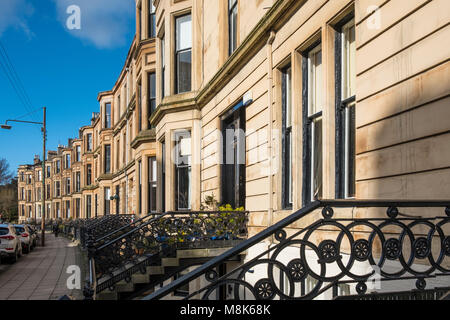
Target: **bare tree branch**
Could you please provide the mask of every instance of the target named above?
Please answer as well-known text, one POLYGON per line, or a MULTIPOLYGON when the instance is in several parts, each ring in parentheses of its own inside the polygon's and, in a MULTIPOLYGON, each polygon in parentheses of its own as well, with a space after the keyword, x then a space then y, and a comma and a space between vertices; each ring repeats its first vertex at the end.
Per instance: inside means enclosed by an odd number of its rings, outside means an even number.
POLYGON ((0 160, 0 185, 4 185, 10 183, 10 182, 14 175, 10 170, 9 165, 6 159, 2 158, 0 160))

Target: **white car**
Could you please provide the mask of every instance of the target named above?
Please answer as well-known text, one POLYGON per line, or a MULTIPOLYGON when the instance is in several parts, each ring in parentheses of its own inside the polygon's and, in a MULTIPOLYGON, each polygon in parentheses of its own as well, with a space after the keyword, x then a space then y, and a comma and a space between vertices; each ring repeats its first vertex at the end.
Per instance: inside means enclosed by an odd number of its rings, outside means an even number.
POLYGON ((32 242, 31 237, 31 233, 27 226, 25 225, 14 225, 14 229, 15 228, 20 240, 23 252, 27 254, 30 253, 31 249, 32 242))
POLYGON ((5 256, 9 258, 15 263, 21 255, 22 257, 22 247, 21 242, 16 230, 13 225, 9 224, 0 224, 0 255, 5 256))

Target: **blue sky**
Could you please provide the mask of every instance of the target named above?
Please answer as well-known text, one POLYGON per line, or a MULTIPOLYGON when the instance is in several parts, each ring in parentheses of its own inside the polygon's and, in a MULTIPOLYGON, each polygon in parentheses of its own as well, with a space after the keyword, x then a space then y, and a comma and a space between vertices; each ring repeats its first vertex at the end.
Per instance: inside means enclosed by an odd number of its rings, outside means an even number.
MULTIPOLYGON (((47 149, 55 150, 58 144, 66 144, 69 137, 78 137, 78 128, 90 123, 91 112, 98 112, 97 92, 111 90, 124 64, 134 33, 135 25, 134 0, 0 0, 0 44, 4 46, 11 61, 30 99, 33 109, 47 106, 47 149), (81 30, 68 30, 66 22, 70 15, 66 11, 70 5, 79 5, 81 16, 81 30)), ((6 158, 14 172, 20 164, 31 163, 35 154, 42 155, 42 139, 39 125, 15 124, 12 130, 0 130, 0 158, 6 158)), ((9 82, 4 70, 0 67, 0 123, 3 124, 6 119, 17 119, 29 112, 20 99, 9 82)), ((41 121, 43 112, 39 111, 33 115, 20 119, 32 121, 41 121)), ((5 64, 5 56, 0 54, 0 61, 5 64)))

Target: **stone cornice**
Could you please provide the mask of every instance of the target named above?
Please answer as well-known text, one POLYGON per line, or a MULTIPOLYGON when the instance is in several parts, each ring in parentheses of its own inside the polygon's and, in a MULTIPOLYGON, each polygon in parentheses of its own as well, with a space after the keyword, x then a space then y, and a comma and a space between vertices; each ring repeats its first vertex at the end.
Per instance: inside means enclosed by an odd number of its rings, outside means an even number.
POLYGON ((119 176, 123 173, 127 171, 134 166, 135 162, 133 161, 130 162, 130 163, 125 166, 125 167, 113 174, 113 179, 117 178, 119 176))
POLYGON ((171 113, 188 110, 196 109, 198 108, 196 102, 196 97, 197 92, 191 92, 172 96, 165 97, 163 101, 157 108, 153 114, 150 118, 150 121, 152 125, 156 124, 161 120, 164 115, 171 113))
POLYGON ((140 145, 143 143, 148 142, 154 142, 156 138, 156 135, 154 127, 153 129, 152 129, 141 131, 131 143, 131 147, 134 149, 135 149, 140 145))
POLYGON ((134 54, 134 59, 137 60, 138 60, 143 51, 144 51, 147 49, 152 48, 152 44, 154 46, 156 43, 156 38, 152 38, 148 39, 145 39, 140 41, 138 45, 134 54))
POLYGON ((99 186, 97 183, 96 185, 92 185, 86 186, 82 188, 82 191, 89 191, 97 189, 99 186))
POLYGON ((112 180, 114 175, 115 174, 109 173, 111 174, 102 174, 96 179, 100 182, 101 181, 108 180, 112 180))

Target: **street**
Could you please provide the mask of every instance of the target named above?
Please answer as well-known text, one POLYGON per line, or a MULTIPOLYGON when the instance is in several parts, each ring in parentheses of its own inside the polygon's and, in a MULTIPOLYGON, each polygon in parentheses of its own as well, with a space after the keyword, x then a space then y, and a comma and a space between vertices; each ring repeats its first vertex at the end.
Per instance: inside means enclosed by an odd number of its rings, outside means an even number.
MULTIPOLYGON (((53 234, 46 233, 46 247, 37 246, 31 253, 23 255, 16 264, 12 264, 4 258, 0 267, 0 300, 56 300, 65 295, 78 299, 82 298, 82 290, 69 290, 66 283, 71 274, 65 273, 68 266, 79 264, 80 256, 77 249, 72 242, 62 237, 55 238, 53 234)), ((82 288, 83 281, 80 282, 82 288)))

